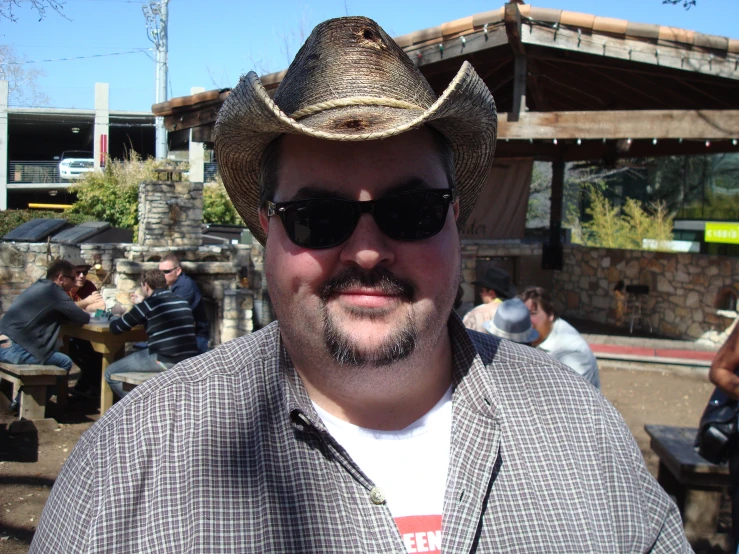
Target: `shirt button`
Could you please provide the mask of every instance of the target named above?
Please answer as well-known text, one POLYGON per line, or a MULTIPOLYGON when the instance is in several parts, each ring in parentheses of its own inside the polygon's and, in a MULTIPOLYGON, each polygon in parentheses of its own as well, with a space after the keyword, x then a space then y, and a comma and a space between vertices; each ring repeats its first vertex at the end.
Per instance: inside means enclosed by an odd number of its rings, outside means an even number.
POLYGON ((370 496, 371 500, 374 504, 379 505, 384 503, 386 499, 384 491, 378 487, 373 487, 370 492, 370 496))

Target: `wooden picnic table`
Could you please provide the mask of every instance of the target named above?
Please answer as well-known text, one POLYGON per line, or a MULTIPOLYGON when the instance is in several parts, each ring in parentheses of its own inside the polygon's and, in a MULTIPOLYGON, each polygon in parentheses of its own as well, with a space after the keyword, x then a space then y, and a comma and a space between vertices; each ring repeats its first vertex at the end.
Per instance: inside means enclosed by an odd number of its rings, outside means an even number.
POLYGON ((116 335, 109 331, 109 320, 98 320, 92 319, 90 323, 80 326, 71 324, 63 325, 60 333, 67 347, 69 338, 75 338, 89 341, 95 352, 102 354, 100 413, 101 417, 113 404, 113 393, 105 379, 105 369, 122 356, 126 342, 135 342, 146 341, 147 337, 145 329, 141 327, 137 327, 127 332, 116 335))

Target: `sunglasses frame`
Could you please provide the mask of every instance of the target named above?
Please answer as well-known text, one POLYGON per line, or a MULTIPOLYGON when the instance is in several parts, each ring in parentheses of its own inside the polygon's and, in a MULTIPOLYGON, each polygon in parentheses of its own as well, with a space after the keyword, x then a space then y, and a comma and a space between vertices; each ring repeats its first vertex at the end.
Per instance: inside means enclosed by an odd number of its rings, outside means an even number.
POLYGON ((457 189, 453 187, 440 189, 415 189, 391 194, 377 199, 362 201, 355 201, 334 197, 307 198, 293 201, 280 202, 266 201, 264 209, 268 218, 277 215, 282 222, 289 239, 299 247, 316 250, 332 248, 341 244, 351 237, 361 216, 366 213, 371 215, 382 232, 391 239, 406 242, 410 242, 427 239, 437 234, 443 227, 443 221, 438 230, 424 237, 405 239, 396 238, 386 232, 375 217, 375 207, 378 202, 382 202, 392 198, 417 193, 433 193, 446 203, 445 214, 448 212, 449 206, 455 202, 458 196, 457 189), (291 207, 302 203, 323 200, 334 200, 349 204, 359 209, 357 217, 351 230, 346 237, 337 242, 321 246, 310 246, 296 242, 287 230, 287 224, 285 220, 288 211, 291 207))

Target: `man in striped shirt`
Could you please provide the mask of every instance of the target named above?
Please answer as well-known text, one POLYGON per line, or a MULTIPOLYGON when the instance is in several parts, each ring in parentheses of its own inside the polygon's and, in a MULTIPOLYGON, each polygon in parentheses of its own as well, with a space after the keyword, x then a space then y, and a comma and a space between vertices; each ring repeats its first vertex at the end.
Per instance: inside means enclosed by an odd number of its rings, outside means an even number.
POLYGON ((110 330, 114 335, 128 331, 138 325, 145 325, 147 333, 147 348, 134 353, 110 365, 105 371, 106 380, 115 394, 122 398, 126 393, 121 382, 112 380, 111 376, 118 373, 135 372, 151 372, 164 371, 181 361, 199 354, 196 343, 194 317, 187 301, 169 291, 164 274, 160 269, 146 271, 143 275, 141 284, 145 298, 128 312, 110 322, 110 330))

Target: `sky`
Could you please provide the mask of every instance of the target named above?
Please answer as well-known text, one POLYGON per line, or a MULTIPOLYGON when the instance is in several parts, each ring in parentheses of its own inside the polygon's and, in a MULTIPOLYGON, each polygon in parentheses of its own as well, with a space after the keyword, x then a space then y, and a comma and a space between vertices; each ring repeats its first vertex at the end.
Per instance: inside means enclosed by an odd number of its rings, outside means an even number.
MULTIPOLYGON (((234 86, 241 75, 251 70, 263 74, 284 69, 301 44, 300 35, 306 36, 317 23, 329 18, 347 15, 365 15, 374 19, 393 37, 501 7, 504 1, 460 0, 277 0, 257 2, 253 0, 169 0, 169 98, 188 95, 192 86, 202 86, 207 90, 234 86)), ((110 109, 148 111, 155 100, 155 67, 153 45, 148 39, 141 0, 65 0, 61 15, 49 10, 43 19, 28 7, 15 11, 16 21, 0 20, 0 46, 10 46, 24 69, 41 72, 36 78, 38 92, 46 96, 50 107, 90 109, 94 107, 94 83, 110 83, 110 109)), ((739 18, 739 0, 697 0, 697 5, 686 11, 682 6, 663 5, 661 0, 534 0, 533 6, 563 9, 638 22, 660 24, 739 39, 736 23, 739 18)))

